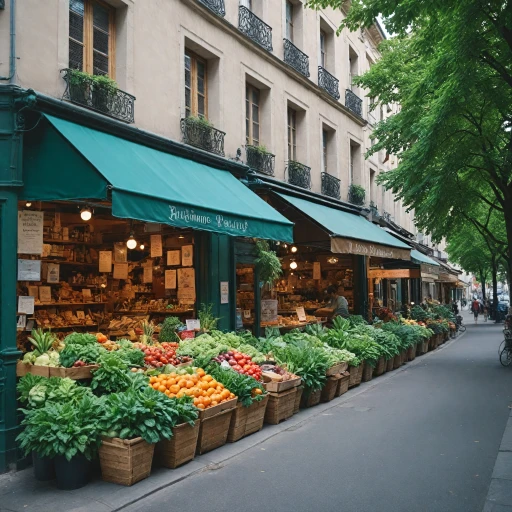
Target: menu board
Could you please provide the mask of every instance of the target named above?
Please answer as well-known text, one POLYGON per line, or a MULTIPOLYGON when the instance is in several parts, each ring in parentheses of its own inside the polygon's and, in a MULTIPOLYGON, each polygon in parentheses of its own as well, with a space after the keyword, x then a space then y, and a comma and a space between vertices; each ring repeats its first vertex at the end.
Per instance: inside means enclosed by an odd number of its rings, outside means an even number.
POLYGON ((177 279, 177 274, 176 270, 172 269, 170 270, 166 270, 165 273, 165 289, 176 289, 177 279))
POLYGON ((146 266, 144 267, 143 268, 143 283, 152 283, 153 279, 153 267, 151 266, 146 266))
POLYGON ((277 320, 278 312, 278 301, 271 299, 261 300, 261 322, 274 322, 277 320))
POLYGON ((114 246, 114 262, 117 263, 126 263, 127 261, 127 245, 121 242, 119 243, 115 243, 114 246))
POLYGON ((41 255, 43 250, 43 220, 44 216, 43 212, 28 210, 18 211, 18 253, 23 254, 34 254, 41 255))
POLYGON ((155 234, 150 236, 150 254, 152 258, 155 257, 161 257, 163 253, 162 250, 162 236, 159 234, 155 234))

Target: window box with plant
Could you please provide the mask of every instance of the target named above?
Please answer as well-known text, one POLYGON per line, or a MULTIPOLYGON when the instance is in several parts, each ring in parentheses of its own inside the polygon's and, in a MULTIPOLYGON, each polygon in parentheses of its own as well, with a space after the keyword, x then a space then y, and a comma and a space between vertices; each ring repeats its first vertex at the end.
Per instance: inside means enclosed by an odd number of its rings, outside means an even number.
POLYGON ((357 206, 364 206, 365 202, 365 191, 364 187, 355 184, 351 184, 349 188, 348 198, 349 202, 357 206))
POLYGON ((134 105, 135 97, 125 92, 120 90, 117 83, 106 75, 94 75, 86 72, 68 68, 63 70, 64 76, 67 86, 64 94, 64 98, 72 102, 128 123, 134 123, 134 105))
POLYGON ((274 176, 275 160, 275 155, 271 153, 262 145, 256 146, 247 144, 246 149, 247 165, 252 169, 263 174, 274 176))
POLYGON ((289 161, 287 166, 288 182, 293 185, 301 187, 307 189, 311 189, 311 168, 299 162, 295 161, 289 161))
POLYGON ((181 130, 184 143, 204 150, 224 157, 224 141, 225 133, 215 128, 212 123, 202 116, 190 116, 181 119, 181 130))

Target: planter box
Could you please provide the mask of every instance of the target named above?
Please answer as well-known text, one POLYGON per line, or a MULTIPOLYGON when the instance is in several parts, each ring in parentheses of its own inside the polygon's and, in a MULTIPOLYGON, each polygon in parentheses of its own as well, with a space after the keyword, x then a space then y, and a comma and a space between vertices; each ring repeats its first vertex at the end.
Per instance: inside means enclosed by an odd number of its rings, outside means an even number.
POLYGON ((326 371, 326 376, 331 376, 339 374, 347 370, 348 366, 348 363, 344 362, 345 363, 340 363, 330 368, 326 371))
POLYGON ((408 360, 408 349, 405 349, 401 354, 401 363, 402 365, 406 363, 408 360))
POLYGON ((56 377, 69 378, 75 380, 88 379, 92 379, 93 375, 91 371, 99 368, 99 365, 86 365, 88 366, 67 368, 60 367, 54 368, 50 368, 50 377, 56 377))
POLYGON ((371 381, 373 377, 374 368, 367 363, 365 363, 362 376, 362 381, 365 382, 371 381))
POLYGON ((102 476, 102 480, 123 485, 130 486, 139 481, 148 477, 150 474, 155 445, 148 443, 141 438, 137 438, 130 440, 123 440, 119 438, 103 438, 103 442, 99 449, 99 454, 102 476))
POLYGON ((418 344, 420 356, 428 352, 429 346, 429 340, 426 340, 419 344, 418 344))
POLYGON ((320 389, 313 392, 309 393, 309 395, 303 394, 301 398, 301 402, 300 407, 303 408, 307 408, 315 406, 319 404, 320 402, 322 390, 320 389))
POLYGON ((338 385, 335 393, 335 397, 338 397, 342 395, 348 391, 349 387, 350 373, 346 371, 344 371, 341 377, 338 381, 338 385))
POLYGON ((355 367, 354 366, 350 367, 350 371, 349 388, 351 388, 360 385, 362 377, 362 374, 364 366, 364 362, 362 362, 359 366, 355 367))
POLYGON ((227 442, 235 442, 245 437, 262 429, 269 396, 267 394, 261 401, 253 402, 249 407, 245 407, 238 403, 232 415, 227 438, 227 442))
POLYGON ((342 376, 341 374, 336 374, 338 375, 331 376, 327 378, 327 381, 321 391, 321 402, 328 402, 334 399, 336 391, 338 387, 338 383, 342 376))
POLYGON ((159 464, 167 468, 173 469, 194 459, 195 455, 200 427, 200 421, 196 420, 193 427, 187 423, 180 424, 173 428, 173 437, 169 440, 160 441, 156 446, 155 455, 159 464))
POLYGON ((202 420, 216 415, 226 410, 233 409, 237 406, 237 401, 238 401, 237 397, 232 399, 214 406, 208 408, 199 412, 199 419, 202 420))
POLYGON ((292 379, 287 381, 273 381, 264 383, 265 389, 269 392, 279 393, 300 385, 301 381, 301 377, 296 377, 292 379))
POLYGON ((295 388, 296 391, 294 405, 293 414, 297 414, 299 412, 300 408, 300 403, 303 392, 304 387, 301 385, 295 388))
POLYGON ((396 369, 400 368, 401 364, 401 354, 399 354, 395 356, 393 360, 393 369, 396 369))
POLYGON ((296 388, 291 389, 280 393, 268 393, 269 397, 267 407, 265 413, 264 422, 268 424, 277 424, 293 415, 295 404, 296 388))
POLYGON ((203 454, 226 444, 229 428, 234 409, 234 406, 230 409, 224 410, 213 416, 201 417, 203 413, 208 411, 208 409, 200 412, 200 428, 196 452, 198 454, 203 454))
POLYGON ((416 345, 412 345, 408 348, 407 353, 407 360, 410 361, 414 360, 415 359, 416 351, 416 345))
POLYGON ((393 370, 394 368, 394 357, 390 358, 391 359, 386 360, 386 371, 388 372, 393 370))
POLYGON ((386 372, 386 362, 383 356, 381 356, 377 362, 376 366, 373 369, 373 376, 379 376, 386 372))

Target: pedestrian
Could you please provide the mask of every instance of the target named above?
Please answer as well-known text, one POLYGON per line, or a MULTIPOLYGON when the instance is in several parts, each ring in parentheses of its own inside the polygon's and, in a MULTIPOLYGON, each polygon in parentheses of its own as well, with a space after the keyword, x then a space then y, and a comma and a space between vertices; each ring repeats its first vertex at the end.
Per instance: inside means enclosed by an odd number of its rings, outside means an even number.
POLYGON ((488 318, 489 311, 488 302, 487 300, 484 304, 483 308, 484 322, 487 322, 488 318))
POLYGON ((475 324, 477 324, 478 320, 478 316, 480 311, 480 302, 475 298, 472 303, 472 305, 471 309, 474 315, 475 324))

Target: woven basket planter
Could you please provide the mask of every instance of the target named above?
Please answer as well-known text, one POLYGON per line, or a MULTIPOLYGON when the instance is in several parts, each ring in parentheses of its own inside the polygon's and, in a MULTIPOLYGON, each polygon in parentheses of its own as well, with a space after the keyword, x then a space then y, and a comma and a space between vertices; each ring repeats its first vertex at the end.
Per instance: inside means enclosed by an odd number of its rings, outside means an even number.
POLYGON ((277 424, 293 415, 295 404, 296 388, 291 389, 280 393, 268 393, 269 397, 264 418, 264 423, 271 424, 277 424))
POLYGON ((416 355, 416 345, 411 345, 408 349, 407 353, 407 357, 408 361, 411 361, 415 359, 416 355))
POLYGON ((301 385, 295 388, 296 391, 293 411, 293 414, 297 414, 299 412, 300 408, 300 403, 303 392, 304 387, 305 386, 301 385))
POLYGON ((386 371, 389 372, 393 370, 394 368, 394 357, 392 357, 386 361, 386 371))
POLYGON ((401 364, 401 354, 396 354, 398 355, 394 356, 393 363, 393 369, 397 369, 400 368, 401 364))
POLYGON ((169 440, 164 440, 156 444, 155 454, 155 458, 160 465, 171 469, 178 467, 194 459, 200 427, 200 421, 196 420, 193 427, 187 423, 180 424, 173 428, 173 437, 169 440))
POLYGON ((254 402, 248 407, 244 407, 240 402, 234 410, 231 420, 228 433, 227 442, 235 442, 245 437, 262 429, 264 420, 266 407, 268 402, 268 394, 260 401, 254 402))
POLYGON ((137 482, 146 478, 150 475, 155 445, 147 443, 141 437, 129 440, 125 440, 118 438, 104 438, 99 450, 99 456, 102 475, 102 480, 122 485, 130 486, 137 482))
POLYGON ((401 356, 401 363, 402 365, 407 363, 408 361, 408 349, 406 349, 402 351, 401 356))
POLYGON ((378 360, 376 365, 373 369, 373 376, 376 377, 382 375, 386 370, 386 362, 383 356, 381 356, 378 360))
POLYGON ((369 363, 365 362, 362 377, 362 381, 365 382, 371 381, 373 377, 373 373, 374 369, 369 363))
POLYGON ((315 391, 314 391, 307 394, 303 392, 301 399, 300 407, 303 408, 307 408, 315 406, 319 404, 320 403, 321 395, 322 390, 320 389, 315 391))
POLYGON ((220 447, 226 444, 230 424, 234 409, 234 408, 222 411, 213 416, 202 419, 201 415, 204 411, 200 412, 200 428, 196 452, 198 454, 203 454, 220 447))
POLYGON ((362 374, 364 366, 364 362, 363 362, 358 366, 356 367, 352 366, 349 368, 350 372, 349 387, 350 388, 360 385, 362 377, 362 374))
POLYGON ((335 397, 338 397, 342 395, 348 391, 349 387, 350 373, 348 372, 343 372, 343 373, 340 379, 339 379, 337 388, 335 393, 335 397))
POLYGON ((335 395, 338 385, 339 380, 342 378, 341 374, 337 374, 327 378, 327 380, 324 386, 321 391, 321 402, 328 402, 334 399, 335 395))

